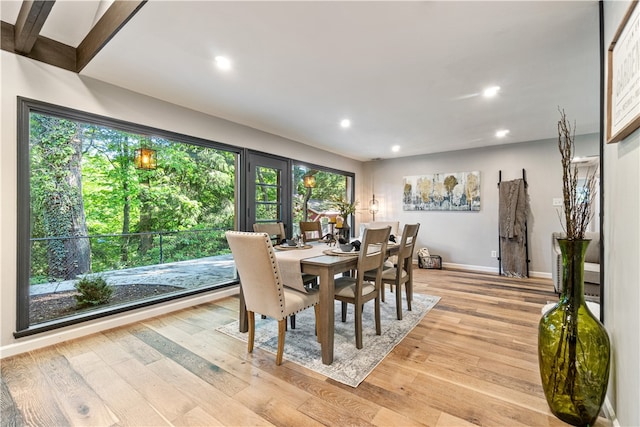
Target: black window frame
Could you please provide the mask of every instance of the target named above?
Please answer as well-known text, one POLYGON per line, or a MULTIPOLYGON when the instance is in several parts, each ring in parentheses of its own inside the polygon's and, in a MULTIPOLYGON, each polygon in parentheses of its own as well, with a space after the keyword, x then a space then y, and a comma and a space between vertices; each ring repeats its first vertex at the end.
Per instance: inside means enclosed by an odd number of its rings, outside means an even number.
MULTIPOLYGON (((205 287, 174 294, 91 311, 41 323, 30 325, 29 314, 30 294, 29 290, 30 268, 31 209, 30 202, 30 114, 34 112, 82 122, 89 123, 144 135, 153 135, 187 144, 228 151, 236 155, 236 172, 235 229, 246 229, 247 165, 250 149, 131 122, 19 96, 17 100, 17 216, 16 245, 17 250, 16 313, 16 330, 13 334, 15 338, 29 336, 141 308, 152 306, 169 301, 174 301, 211 291, 213 287, 205 287)), ((355 190, 356 184, 355 173, 275 155, 263 153, 287 161, 289 171, 286 175, 289 187, 292 188, 292 174, 294 165, 343 175, 352 179, 351 200, 355 200, 355 190)), ((235 280, 216 285, 214 289, 220 289, 237 286, 239 282, 237 278, 235 280)), ((291 219, 292 202, 285 207, 284 217, 291 219)))
MULTIPOLYGON (((356 178, 355 173, 341 170, 312 163, 304 162, 302 161, 292 160, 290 169, 292 173, 295 166, 305 168, 308 170, 316 170, 324 172, 332 173, 345 176, 351 178, 352 182, 350 192, 348 188, 348 194, 350 202, 355 202, 356 200, 355 194, 356 182, 356 178)), ((355 224, 355 215, 351 215, 350 221, 351 233, 353 233, 355 224)), ((293 190, 294 186, 291 187, 293 190)))
MULTIPOLYGON (((169 301, 178 300, 211 291, 214 287, 204 287, 182 292, 178 295, 161 296, 151 299, 137 301, 113 307, 104 308, 32 325, 29 319, 30 292, 29 288, 30 270, 30 231, 31 225, 30 210, 30 113, 39 113, 76 121, 110 127, 118 130, 146 135, 153 135, 187 144, 228 151, 236 155, 236 227, 239 227, 240 203, 244 196, 244 186, 242 173, 245 154, 245 149, 227 144, 143 125, 23 97, 17 97, 17 237, 16 330, 13 335, 18 338, 52 330, 169 301)), ((215 290, 237 285, 237 280, 215 285, 215 290)))

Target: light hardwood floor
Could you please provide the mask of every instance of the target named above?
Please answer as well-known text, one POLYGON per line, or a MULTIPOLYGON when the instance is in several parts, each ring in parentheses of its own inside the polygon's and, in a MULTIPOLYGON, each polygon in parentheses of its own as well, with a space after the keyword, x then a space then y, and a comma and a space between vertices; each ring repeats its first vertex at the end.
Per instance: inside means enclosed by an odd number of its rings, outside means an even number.
MULTIPOLYGON (((390 425, 461 426, 566 426, 550 413, 541 389, 537 358, 537 327, 541 306, 555 298, 550 279, 513 279, 495 275, 446 270, 415 270, 415 292, 441 296, 440 302, 404 340, 383 361, 358 388, 347 387, 285 360, 279 367, 274 364, 275 356, 258 349, 248 356, 246 344, 215 331, 216 327, 238 317, 238 298, 229 298, 10 358, 1 361, 2 425, 30 425, 51 426, 84 425, 161 426, 166 425, 235 426, 390 425)), ((611 423, 601 417, 595 425, 607 427, 611 423)), ((387 303, 394 302, 387 293, 387 303)))

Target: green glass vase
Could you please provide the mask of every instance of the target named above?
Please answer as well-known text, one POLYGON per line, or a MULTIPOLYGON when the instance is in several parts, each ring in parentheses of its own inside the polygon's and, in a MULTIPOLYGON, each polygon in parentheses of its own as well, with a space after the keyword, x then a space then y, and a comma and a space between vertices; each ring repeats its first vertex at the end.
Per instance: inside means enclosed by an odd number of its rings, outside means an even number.
POLYGON ((553 414, 565 422, 575 426, 592 425, 597 418, 606 395, 610 365, 610 343, 608 335, 604 327, 588 308, 584 299, 584 254, 591 240, 573 240, 559 239, 563 265, 562 292, 559 302, 540 319, 538 334, 538 353, 541 379, 546 399, 553 414))

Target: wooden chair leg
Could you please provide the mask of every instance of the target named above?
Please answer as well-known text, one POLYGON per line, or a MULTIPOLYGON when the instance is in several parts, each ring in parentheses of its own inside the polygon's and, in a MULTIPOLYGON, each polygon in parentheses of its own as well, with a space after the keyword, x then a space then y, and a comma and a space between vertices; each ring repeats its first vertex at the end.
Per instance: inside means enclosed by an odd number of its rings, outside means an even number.
POLYGON ((377 297, 375 300, 375 317, 376 335, 381 335, 381 322, 380 305, 380 301, 377 297))
POLYGON ((380 291, 381 299, 384 303, 385 300, 386 286, 383 282, 380 291))
POLYGON ((396 304, 397 320, 402 320, 402 308, 401 291, 400 286, 402 286, 398 284, 397 286, 396 284, 396 304))
POLYGON ((287 320, 285 318, 278 321, 278 341, 276 359, 276 365, 281 365, 283 357, 283 353, 285 340, 285 335, 287 320))
POLYGON ((290 316, 290 321, 292 331, 296 326, 296 315, 294 314, 290 316))
POLYGON ((247 340, 248 346, 248 353, 252 353, 254 345, 255 331, 255 313, 251 311, 247 311, 248 321, 248 342, 247 340))
POLYGON ((341 320, 342 322, 346 322, 347 312, 347 303, 345 302, 341 302, 341 320))
POLYGON ((315 321, 315 327, 317 339, 318 342, 320 342, 321 333, 320 329, 320 325, 319 321, 320 317, 320 311, 319 304, 314 305, 315 321))
POLYGON ((411 306, 413 295, 413 285, 411 280, 405 283, 407 299, 408 307, 408 311, 412 311, 412 306, 411 306))
POLYGON ((356 345, 356 349, 362 349, 363 345, 362 340, 362 304, 355 304, 354 307, 355 317, 354 321, 355 325, 356 345))

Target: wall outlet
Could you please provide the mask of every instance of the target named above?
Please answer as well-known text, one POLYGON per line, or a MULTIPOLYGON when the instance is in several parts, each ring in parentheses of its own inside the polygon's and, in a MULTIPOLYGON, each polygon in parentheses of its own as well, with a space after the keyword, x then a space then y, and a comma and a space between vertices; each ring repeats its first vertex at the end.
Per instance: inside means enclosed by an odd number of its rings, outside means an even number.
POLYGON ((491 251, 491 256, 492 258, 496 258, 497 256, 497 252, 495 251, 491 251))
POLYGON ((552 200, 553 206, 563 206, 563 199, 561 198, 553 198, 552 200))

